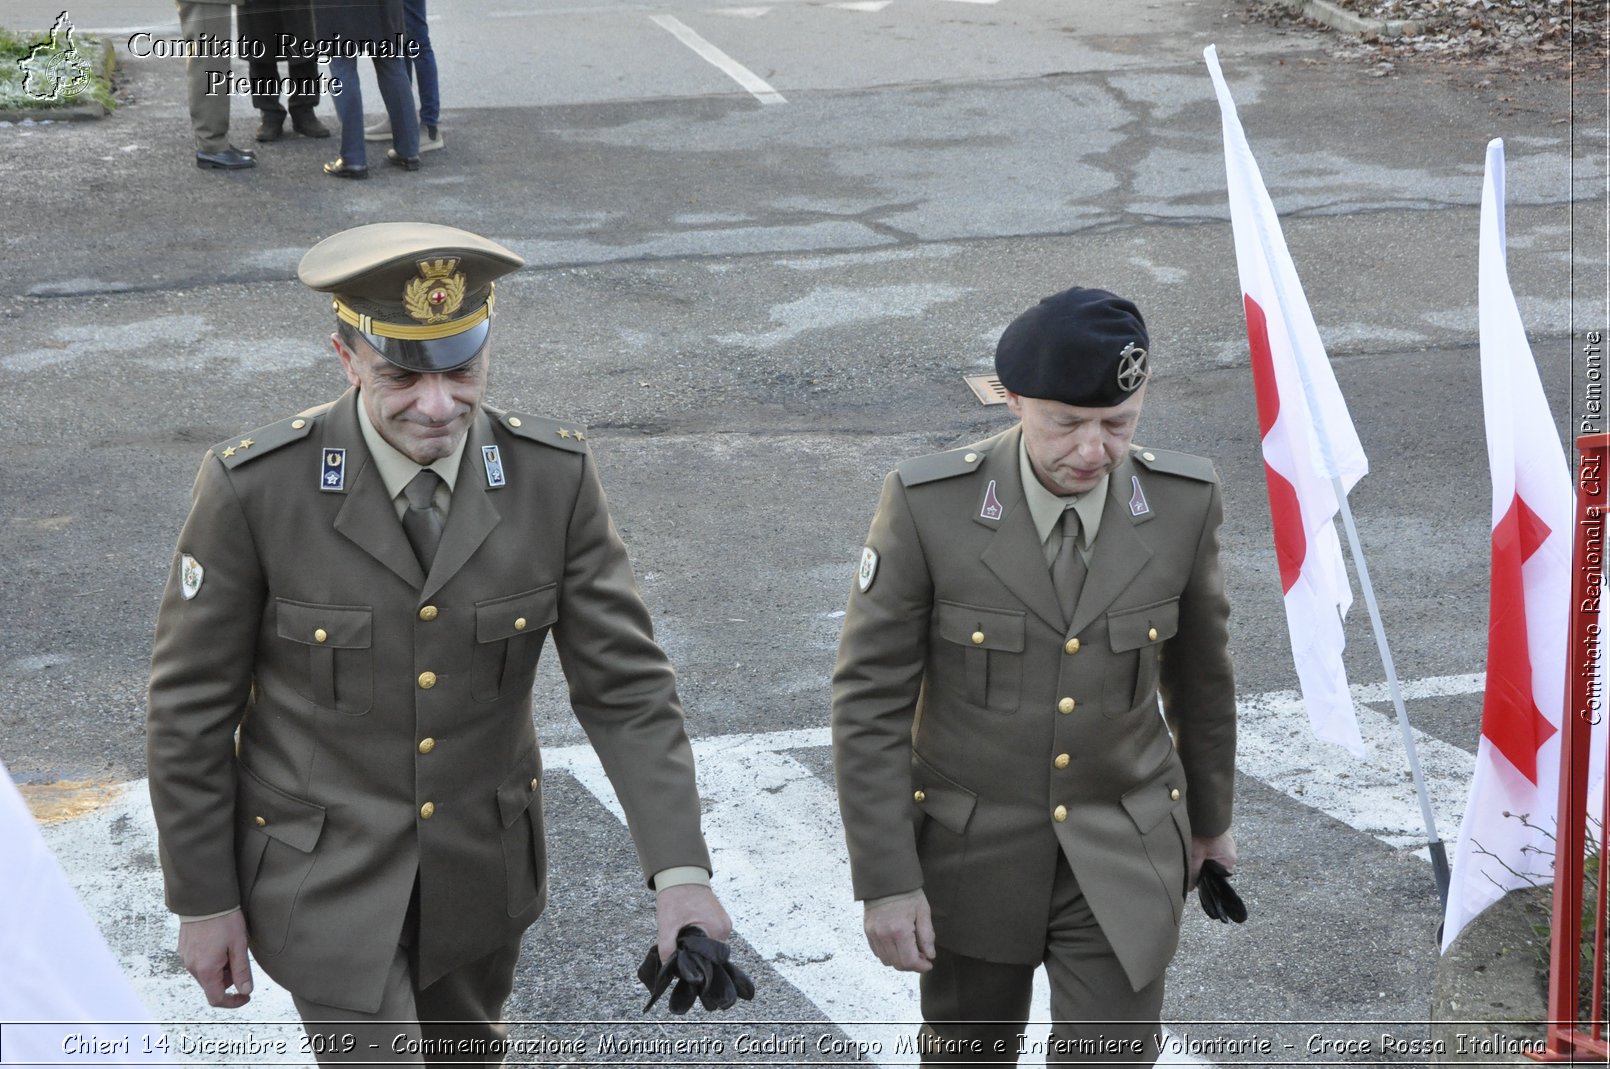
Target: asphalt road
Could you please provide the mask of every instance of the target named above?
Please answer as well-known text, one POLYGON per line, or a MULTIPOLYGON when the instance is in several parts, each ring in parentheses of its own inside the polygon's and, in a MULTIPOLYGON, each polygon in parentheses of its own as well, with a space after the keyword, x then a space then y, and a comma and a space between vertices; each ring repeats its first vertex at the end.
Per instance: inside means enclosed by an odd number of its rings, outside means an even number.
MULTIPOLYGON (((1406 680, 1480 672, 1485 652, 1488 497, 1476 339, 1477 208, 1486 140, 1507 140, 1510 273, 1563 434, 1576 431, 1586 330, 1606 326, 1604 78, 1401 64, 1390 78, 1327 55, 1325 38, 1246 22, 1233 0, 998 0, 705 4, 461 0, 434 12, 447 146, 411 175, 379 167, 370 182, 334 182, 318 172, 335 145, 295 138, 260 148, 255 172, 200 172, 192 164, 179 61, 123 57, 118 113, 100 122, 0 127, 7 255, 0 259, 0 539, 0 756, 21 782, 142 778, 143 690, 153 615, 196 465, 206 446, 332 396, 345 386, 328 346, 327 303, 294 280, 296 258, 319 237, 358 223, 413 217, 461 225, 507 243, 530 262, 501 289, 490 400, 585 422, 698 739, 821 728, 838 621, 882 473, 901 458, 986 436, 1009 417, 974 400, 960 376, 988 369, 997 332, 1021 307, 1067 284, 1099 285, 1135 298, 1148 316, 1157 370, 1138 440, 1214 456, 1226 487, 1225 551, 1240 692, 1253 695, 1295 687, 1275 569, 1226 200, 1219 119, 1200 49, 1215 43, 1373 468, 1352 497, 1399 672, 1406 680), (682 42, 666 17, 718 48, 780 98, 768 103, 682 42)), ((1168 1019, 1243 1022, 1217 1031, 1252 1037, 1268 1022, 1423 1021, 1429 1002, 1439 912, 1426 862, 1258 777, 1242 776, 1236 825, 1253 924, 1226 931, 1191 917, 1165 1009, 1168 1019)), ((579 780, 556 774, 547 782, 554 883, 549 915, 531 932, 510 1016, 529 1021, 636 1017, 640 1005, 629 981, 652 918, 624 830, 579 780)), ((766 995, 739 1020, 835 1020, 787 979, 784 960, 739 941, 766 995)), ((141 28, 176 34, 170 3, 97 1, 72 7, 74 22, 122 42, 141 28)), ((1465 752, 1475 748, 1478 694, 1412 701, 1416 728, 1465 752)), ((538 682, 538 725, 547 746, 582 742, 553 667, 538 682)), ((1361 602, 1349 622, 1348 671, 1356 684, 1382 679, 1361 602)), ((1310 769, 1314 792, 1346 790, 1349 757, 1336 750, 1310 769)), ((0 18, 8 27, 48 27, 58 5, 12 0, 0 18)), ((849 898, 847 880, 802 871, 824 898, 849 898)), ((256 116, 237 100, 235 142, 248 144, 256 116)), ((823 752, 795 752, 819 778, 828 772, 823 752)))

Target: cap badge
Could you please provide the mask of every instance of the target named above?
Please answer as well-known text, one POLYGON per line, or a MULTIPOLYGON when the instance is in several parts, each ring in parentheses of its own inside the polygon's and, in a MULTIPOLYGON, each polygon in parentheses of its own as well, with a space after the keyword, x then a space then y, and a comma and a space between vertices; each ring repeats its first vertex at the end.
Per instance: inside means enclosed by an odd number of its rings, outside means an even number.
POLYGON ((1144 493, 1138 476, 1132 476, 1133 493, 1129 502, 1129 506, 1133 517, 1138 517, 1150 513, 1150 508, 1144 493))
POLYGON ((193 599, 198 593, 202 585, 204 577, 204 568, 194 557, 186 553, 181 556, 180 575, 182 597, 186 600, 193 599))
POLYGON ((423 323, 432 324, 449 321, 463 304, 467 283, 464 275, 457 271, 458 258, 443 258, 434 260, 423 260, 416 263, 421 277, 410 280, 404 290, 403 301, 405 309, 411 317, 423 323))
POLYGON ((1147 350, 1131 342, 1119 354, 1120 358, 1116 377, 1119 388, 1127 393, 1135 391, 1146 381, 1148 374, 1146 364, 1147 350))
POLYGON ((980 510, 980 518, 997 521, 1001 519, 1004 513, 1004 509, 996 493, 996 480, 991 479, 988 483, 980 510))
POLYGON ((875 578, 879 562, 879 554, 870 547, 864 547, 858 571, 857 580, 859 589, 863 594, 869 590, 875 578))

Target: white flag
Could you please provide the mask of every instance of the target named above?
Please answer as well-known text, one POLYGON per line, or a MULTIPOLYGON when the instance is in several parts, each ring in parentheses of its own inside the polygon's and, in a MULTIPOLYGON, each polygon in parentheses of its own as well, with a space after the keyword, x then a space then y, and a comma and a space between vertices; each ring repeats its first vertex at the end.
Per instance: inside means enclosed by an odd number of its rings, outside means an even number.
POLYGON ((0 926, 0 1022, 6 1022, 3 1064, 126 1064, 170 1061, 161 1031, 151 1025, 150 1018, 44 840, 4 764, 0 763, 0 897, 9 919, 0 926))
POLYGON ((1560 737, 1566 679, 1573 526, 1572 479, 1507 276, 1503 212, 1504 157, 1501 139, 1489 142, 1481 208, 1478 292, 1481 368, 1487 442, 1492 484, 1492 557, 1486 692, 1471 791, 1454 856, 1443 934, 1443 950, 1472 918, 1509 890, 1551 881, 1559 795, 1560 737))
POLYGON ((1334 522, 1339 509, 1334 480, 1340 478, 1344 494, 1368 471, 1368 463, 1330 366, 1275 213, 1218 64, 1214 46, 1203 52, 1220 102, 1232 223, 1246 317, 1276 550, 1295 665, 1314 735, 1362 757, 1365 751, 1342 660, 1345 641, 1342 621, 1353 599, 1334 522))

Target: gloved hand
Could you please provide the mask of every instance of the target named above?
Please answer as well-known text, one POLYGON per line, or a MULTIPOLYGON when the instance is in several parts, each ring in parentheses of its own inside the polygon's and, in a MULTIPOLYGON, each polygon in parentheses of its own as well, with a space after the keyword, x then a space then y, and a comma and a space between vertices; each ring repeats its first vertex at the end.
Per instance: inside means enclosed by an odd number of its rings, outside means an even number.
POLYGON ((1219 860, 1209 858, 1203 862, 1197 885, 1199 901, 1207 916, 1225 923, 1244 923, 1248 916, 1246 907, 1229 882, 1230 873, 1219 860))
POLYGON ((657 944, 652 946, 636 974, 651 994, 643 1012, 648 1011, 667 989, 671 989, 668 1005, 673 1014, 686 1014, 697 998, 707 1011, 724 1010, 733 1006, 738 998, 752 999, 755 992, 754 984, 744 971, 731 961, 728 944, 711 938, 700 928, 691 925, 680 929, 677 938, 677 951, 670 962, 661 963, 657 944))

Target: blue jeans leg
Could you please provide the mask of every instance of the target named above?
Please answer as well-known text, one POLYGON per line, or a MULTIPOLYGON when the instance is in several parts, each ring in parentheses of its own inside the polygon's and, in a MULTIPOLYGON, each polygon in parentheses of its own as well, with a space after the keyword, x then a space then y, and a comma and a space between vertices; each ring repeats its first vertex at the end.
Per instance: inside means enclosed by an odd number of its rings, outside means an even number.
POLYGON ((438 72, 430 39, 426 16, 427 0, 404 0, 405 27, 407 39, 418 43, 419 55, 409 63, 410 75, 416 78, 420 105, 419 120, 422 125, 431 126, 439 125, 440 103, 438 72))
MULTIPOLYGON (((379 88, 391 123, 393 146, 399 155, 405 158, 416 158, 419 154, 419 123, 414 107, 412 90, 408 80, 406 62, 400 58, 377 58, 373 60, 379 88)), ((362 141, 361 119, 356 136, 362 141)))
POLYGON ((331 55, 329 62, 329 74, 332 80, 330 95, 341 127, 341 157, 347 165, 357 167, 366 166, 366 156, 363 133, 363 103, 356 58, 331 55), (341 87, 339 93, 333 90, 337 82, 341 87))

